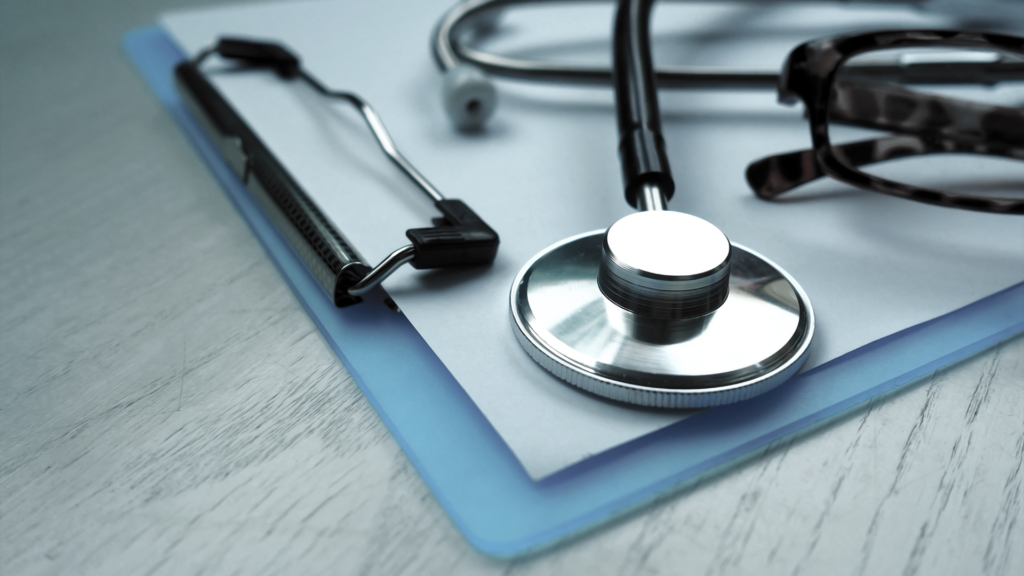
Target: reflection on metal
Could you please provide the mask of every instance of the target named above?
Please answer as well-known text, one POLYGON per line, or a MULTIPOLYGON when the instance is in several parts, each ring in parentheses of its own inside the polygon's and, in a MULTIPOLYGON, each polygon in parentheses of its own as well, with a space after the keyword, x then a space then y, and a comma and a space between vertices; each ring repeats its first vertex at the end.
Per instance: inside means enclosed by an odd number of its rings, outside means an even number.
POLYGON ((415 250, 412 245, 408 245, 394 251, 357 283, 348 289, 348 293, 354 296, 360 296, 368 292, 389 276, 404 264, 412 261, 415 257, 415 250))
POLYGON ((728 295, 730 269, 731 247, 727 238, 717 227, 695 216, 675 211, 650 211, 631 214, 614 223, 604 236, 598 285, 605 297, 626 310, 651 319, 678 320, 698 317, 712 312, 721 306, 728 295))
POLYGON ((667 201, 661 188, 654 184, 644 184, 637 196, 638 210, 643 211, 662 211, 667 210, 667 201))
POLYGON ((739 401, 767 391, 794 375, 805 360, 814 329, 813 313, 805 293, 782 269, 755 253, 732 243, 728 298, 716 311, 701 316, 660 319, 630 311, 606 298, 598 284, 606 231, 595 231, 557 243, 531 260, 520 272, 510 293, 511 321, 519 343, 542 366, 568 383, 602 396, 629 403, 668 408, 697 408, 739 401))

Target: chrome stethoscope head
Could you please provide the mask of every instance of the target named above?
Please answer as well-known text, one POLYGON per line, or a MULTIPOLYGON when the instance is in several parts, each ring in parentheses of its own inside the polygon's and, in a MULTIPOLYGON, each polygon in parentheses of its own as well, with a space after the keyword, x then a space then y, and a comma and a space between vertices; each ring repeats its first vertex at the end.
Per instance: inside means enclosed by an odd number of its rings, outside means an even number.
POLYGON ((815 327, 811 305, 799 285, 778 266, 750 250, 731 243, 719 229, 696 216, 664 210, 674 189, 661 129, 649 42, 649 17, 653 0, 623 0, 618 6, 615 25, 614 74, 622 166, 627 200, 641 211, 624 217, 606 230, 573 237, 549 247, 526 264, 513 283, 510 299, 511 320, 519 342, 538 363, 565 381, 590 392, 622 402, 668 408, 699 408, 744 400, 771 389, 795 374, 805 362, 815 327))
POLYGON ((564 240, 539 253, 520 271, 513 285, 510 299, 511 321, 518 340, 535 361, 566 382, 593 393, 627 403, 667 408, 699 408, 744 400, 771 389, 795 374, 805 362, 814 330, 814 314, 804 291, 783 269, 753 251, 731 243, 719 229, 698 217, 678 212, 651 210, 627 215, 605 231, 595 231, 564 240))

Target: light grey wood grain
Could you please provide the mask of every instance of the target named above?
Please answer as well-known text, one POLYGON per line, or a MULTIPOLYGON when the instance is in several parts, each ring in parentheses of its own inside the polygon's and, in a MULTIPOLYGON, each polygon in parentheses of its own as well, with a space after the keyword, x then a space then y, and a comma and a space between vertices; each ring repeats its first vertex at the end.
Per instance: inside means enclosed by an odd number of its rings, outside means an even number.
POLYGON ((509 562, 486 559, 466 544, 289 291, 249 230, 119 50, 120 37, 127 29, 152 23, 157 12, 187 1, 17 2, 0 2, 0 389, 0 574, 784 574, 1024 574, 1021 482, 1024 457, 1024 339, 1017 338, 696 483, 605 526, 530 558, 509 562))

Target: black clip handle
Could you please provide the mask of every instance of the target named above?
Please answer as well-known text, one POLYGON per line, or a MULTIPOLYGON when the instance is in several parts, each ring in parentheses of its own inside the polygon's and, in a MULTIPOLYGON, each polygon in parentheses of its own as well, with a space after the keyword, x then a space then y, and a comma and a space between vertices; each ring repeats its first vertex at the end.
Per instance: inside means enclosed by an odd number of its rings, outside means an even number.
POLYGON ((406 235, 413 244, 415 255, 411 263, 414 268, 423 269, 486 264, 492 262, 496 255, 499 243, 499 235, 462 201, 455 199, 438 200, 434 205, 443 213, 443 218, 434 219, 434 227, 407 230, 406 235))
POLYGON ((221 57, 241 60, 252 66, 267 67, 274 69, 279 76, 286 79, 294 78, 299 75, 300 61, 297 57, 279 44, 231 38, 221 38, 218 42, 216 51, 221 57))

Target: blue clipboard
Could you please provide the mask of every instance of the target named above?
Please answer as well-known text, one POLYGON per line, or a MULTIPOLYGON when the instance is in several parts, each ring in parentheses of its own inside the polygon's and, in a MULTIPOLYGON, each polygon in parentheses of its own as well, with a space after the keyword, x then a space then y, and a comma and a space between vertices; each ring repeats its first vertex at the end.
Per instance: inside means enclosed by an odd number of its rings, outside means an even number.
POLYGON ((162 28, 155 26, 130 32, 124 39, 125 48, 155 94, 179 124, 261 242, 286 281, 456 525, 477 549, 495 557, 511 557, 545 547, 639 506, 695 478, 948 365, 1024 332, 1024 282, 946 315, 886 337, 807 372, 753 401, 715 408, 591 458, 540 481, 532 481, 491 425, 405 317, 388 310, 380 298, 346 309, 337 309, 186 111, 173 86, 173 68, 187 57, 162 28))

